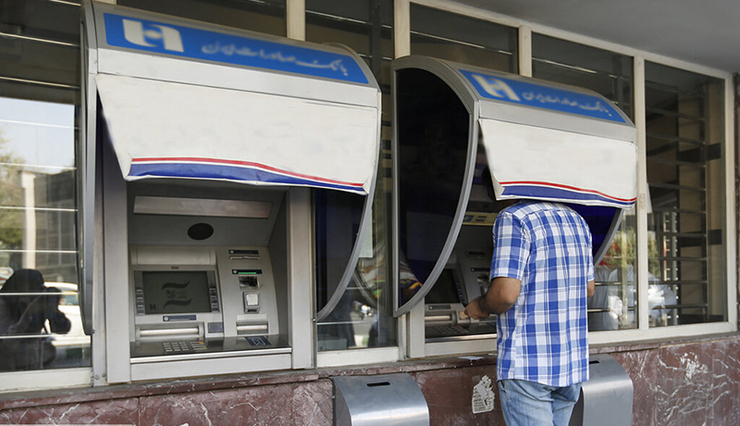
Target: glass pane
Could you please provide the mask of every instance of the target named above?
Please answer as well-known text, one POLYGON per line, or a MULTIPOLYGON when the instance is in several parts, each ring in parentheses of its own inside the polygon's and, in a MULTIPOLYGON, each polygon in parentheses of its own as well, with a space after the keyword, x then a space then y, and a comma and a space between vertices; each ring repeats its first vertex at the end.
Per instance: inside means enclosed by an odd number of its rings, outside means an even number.
POLYGON ((397 80, 398 88, 398 156, 399 254, 402 262, 400 266, 399 307, 410 300, 427 282, 432 270, 439 261, 450 231, 460 200, 468 155, 470 115, 454 91, 436 76, 426 71, 417 69, 406 69, 398 72, 397 80))
MULTIPOLYGON (((533 34, 533 77, 589 89, 601 94, 622 109, 629 117, 633 117, 633 94, 632 58, 620 54, 538 34, 533 34)), ((636 255, 636 209, 624 210, 622 221, 608 250, 595 269, 596 286, 594 295, 589 301, 589 331, 637 328, 636 255)), ((593 228, 595 251, 607 235, 603 231, 610 229, 611 217, 606 223, 593 216, 584 216, 593 228)), ((583 215, 584 209, 578 208, 583 215)))
POLYGON ((723 230, 725 218, 724 180, 724 81, 652 63, 646 63, 647 140, 647 172, 652 208, 649 215, 651 284, 650 291, 650 325, 657 326, 723 321, 727 319, 725 246, 727 237, 723 230))
POLYGON ((0 174, 0 266, 2 287, 0 291, 0 352, 0 371, 90 366, 90 339, 82 330, 77 284, 75 227, 74 106, 5 98, 0 98, 0 174))
MULTIPOLYGON (((11 2, 5 2, 0 8, 0 29, 3 33, 11 35, 0 37, 0 96, 71 104, 77 102, 79 83, 80 65, 79 44, 80 6, 33 0, 16 0, 11 2), (12 36, 17 35, 23 38, 16 38, 12 36)), ((3 108, 2 113, 14 113, 3 108)))
POLYGON ((316 276, 317 281, 316 292, 316 310, 321 311, 335 292, 347 267, 352 250, 355 246, 365 200, 362 196, 330 190, 314 190, 315 218, 315 238, 316 276))
POLYGON ((450 13, 437 9, 411 4, 411 53, 417 55, 425 55, 495 70, 516 73, 518 63, 516 46, 517 40, 517 33, 515 28, 507 27, 487 21, 450 13))
POLYGON ((604 50, 534 33, 532 37, 533 63, 533 77, 569 85, 587 88, 600 94, 619 106, 629 117, 633 117, 633 94, 632 74, 633 62, 631 57, 604 50))
MULTIPOLYGON (((388 244, 390 228, 387 223, 390 212, 390 181, 383 177, 391 175, 387 160, 390 144, 390 61, 393 57, 391 36, 392 2, 385 0, 339 2, 324 0, 306 0, 306 37, 308 41, 320 43, 338 43, 348 46, 364 59, 380 84, 383 98, 383 120, 380 161, 372 214, 372 226, 366 231, 361 254, 348 287, 334 310, 323 320, 318 323, 318 351, 389 346, 396 346, 396 321, 392 314, 392 294, 387 279, 389 264, 388 244)), ((354 245, 354 238, 346 238, 357 234, 364 198, 349 194, 332 194, 315 191, 316 216, 315 221, 317 263, 317 305, 320 309, 331 296, 354 245)))
POLYGON ((257 32, 282 36, 286 36, 285 5, 284 0, 160 0, 155 1, 147 0, 118 0, 117 5, 132 7, 175 16, 237 28, 245 29, 257 32))
POLYGON ((31 38, 0 37, 0 371, 11 371, 90 366, 90 337, 83 334, 77 284, 75 173, 75 111, 79 106, 79 6, 62 2, 30 1, 15 1, 2 8, 3 31, 31 38))

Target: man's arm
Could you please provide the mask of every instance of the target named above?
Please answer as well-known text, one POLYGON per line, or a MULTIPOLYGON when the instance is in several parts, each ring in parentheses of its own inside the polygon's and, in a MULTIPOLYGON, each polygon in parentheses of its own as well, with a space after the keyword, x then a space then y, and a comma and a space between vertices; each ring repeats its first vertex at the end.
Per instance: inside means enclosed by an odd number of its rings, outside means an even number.
POLYGON ((508 311, 515 303, 521 291, 521 281, 515 278, 503 277, 498 277, 493 279, 489 288, 485 296, 476 298, 468 304, 465 310, 465 314, 474 319, 478 320, 487 318, 490 314, 494 313, 498 314, 508 311))
POLYGON ((596 281, 592 280, 587 283, 587 297, 593 297, 595 292, 595 282, 596 281))

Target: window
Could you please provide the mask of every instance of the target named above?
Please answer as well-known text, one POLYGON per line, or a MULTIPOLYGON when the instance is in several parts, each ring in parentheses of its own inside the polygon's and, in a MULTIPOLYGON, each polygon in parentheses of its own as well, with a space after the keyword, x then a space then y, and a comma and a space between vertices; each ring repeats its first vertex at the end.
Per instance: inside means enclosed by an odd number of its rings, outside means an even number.
POLYGON ((243 0, 239 1, 231 0, 159 0, 155 1, 145 0, 118 0, 117 5, 138 8, 169 15, 182 17, 199 21, 207 22, 264 33, 282 36, 286 36, 285 5, 285 0, 243 0))
POLYGON ((646 90, 647 174, 651 209, 648 216, 650 281, 650 327, 727 321, 727 292, 725 252, 728 237, 724 229, 726 207, 724 157, 725 150, 724 81, 658 64, 646 62, 646 90))
MULTIPOLYGON (((392 293, 388 276, 388 253, 390 205, 390 171, 385 160, 390 154, 390 82, 389 63, 393 56, 391 37, 392 5, 390 1, 337 2, 321 0, 307 0, 306 5, 306 41, 321 43, 340 43, 354 50, 365 60, 380 84, 383 98, 383 126, 381 132, 381 154, 373 208, 372 227, 368 230, 359 261, 347 289, 332 312, 318 323, 318 351, 396 346, 397 321, 392 314, 392 293)), ((363 201, 356 195, 315 190, 316 217, 317 297, 316 303, 319 311, 326 305, 338 281, 339 271, 332 272, 332 258, 341 260, 335 263, 343 267, 353 245, 342 241, 358 232, 357 224, 351 224, 345 229, 332 211, 350 210, 361 211, 363 201)))
MULTIPOLYGON (((634 119, 632 71, 632 57, 539 34, 533 34, 532 41, 533 61, 533 77, 586 88, 595 91, 610 100, 623 110, 626 114, 634 119)), ((634 206, 625 212, 618 230, 610 247, 595 269, 596 290, 594 296, 588 301, 589 331, 637 328, 638 324, 636 280, 637 254, 636 239, 636 210, 634 206)))
POLYGON ((439 10, 413 4, 411 4, 411 48, 412 54, 430 56, 494 70, 516 73, 518 64, 516 47, 517 39, 517 30, 487 21, 450 13, 439 10))
POLYGON ((1 17, 5 32, 9 27, 13 35, 0 38, 0 133, 0 287, 0 322, 0 371, 14 371, 91 366, 90 338, 83 333, 78 299, 75 183, 75 110, 79 102, 79 6, 30 0, 12 3, 1 17))

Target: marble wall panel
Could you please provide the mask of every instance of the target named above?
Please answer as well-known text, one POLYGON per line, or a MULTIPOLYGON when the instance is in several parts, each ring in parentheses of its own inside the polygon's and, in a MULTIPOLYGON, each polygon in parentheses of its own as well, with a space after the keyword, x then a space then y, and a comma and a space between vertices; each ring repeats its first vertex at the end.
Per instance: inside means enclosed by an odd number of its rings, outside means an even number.
POLYGON ((0 411, 0 424, 59 424, 63 425, 78 424, 139 425, 139 412, 138 399, 115 399, 111 400, 94 401, 76 404, 62 404, 10 409, 0 411))
POLYGON ((712 369, 713 361, 711 347, 704 348, 704 345, 675 345, 661 347, 658 351, 658 358, 656 367, 659 373, 655 385, 655 412, 657 424, 664 425, 668 424, 678 426, 693 426, 706 424, 712 413, 711 406, 714 378, 712 369))
POLYGON ((253 425, 258 426, 293 425, 292 400, 294 385, 290 384, 262 386, 232 390, 156 396, 141 398, 140 425, 163 426, 186 425, 193 426, 230 425, 253 425))
POLYGON ((474 366, 474 367, 417 372, 414 375, 427 401, 430 414, 430 424, 436 426, 460 426, 477 425, 504 426, 496 383, 494 366, 474 366), (491 388, 494 392, 493 411, 474 414, 472 402, 474 387, 480 383, 485 375, 491 380, 491 388))
POLYGON ((331 380, 324 379, 313 382, 302 384, 294 389, 293 401, 294 425, 319 426, 331 426, 333 421, 333 385, 331 380))
POLYGON ((651 350, 643 350, 645 351, 625 352, 611 354, 622 366, 630 377, 633 383, 633 401, 632 416, 634 425, 649 426, 656 426, 655 409, 656 398, 655 397, 655 391, 657 379, 659 372, 657 367, 658 363, 658 356, 657 351, 651 350))
POLYGON ((718 342, 706 349, 712 352, 714 361, 713 368, 713 393, 711 397, 712 423, 716 425, 740 425, 740 340, 726 340, 718 342))

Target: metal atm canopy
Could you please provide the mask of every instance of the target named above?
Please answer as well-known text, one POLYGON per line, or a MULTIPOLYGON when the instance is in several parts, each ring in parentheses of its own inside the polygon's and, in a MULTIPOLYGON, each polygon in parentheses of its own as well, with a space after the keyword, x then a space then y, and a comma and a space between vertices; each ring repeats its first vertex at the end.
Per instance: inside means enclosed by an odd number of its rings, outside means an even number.
MULTIPOLYGON (((342 47, 318 45, 126 8, 84 1, 82 24, 83 84, 83 109, 78 157, 80 219, 81 271, 86 330, 90 331, 95 185, 96 172, 98 117, 101 112, 125 180, 158 178, 201 179, 274 186, 302 186, 338 190, 365 196, 361 230, 369 217, 377 165, 380 124, 380 89, 368 67, 354 52, 342 47)), ((357 242, 344 275, 349 279, 360 250, 357 242)))
POLYGON ((467 208, 477 162, 489 164, 496 199, 538 199, 568 203, 587 219, 594 237, 594 258, 597 264, 608 248, 624 209, 632 206, 636 199, 636 128, 624 113, 599 94, 586 90, 428 57, 408 56, 392 62, 394 113, 394 214, 396 218, 394 232, 395 259, 402 272, 396 276, 396 316, 406 313, 427 294, 443 270, 454 248, 467 208))

